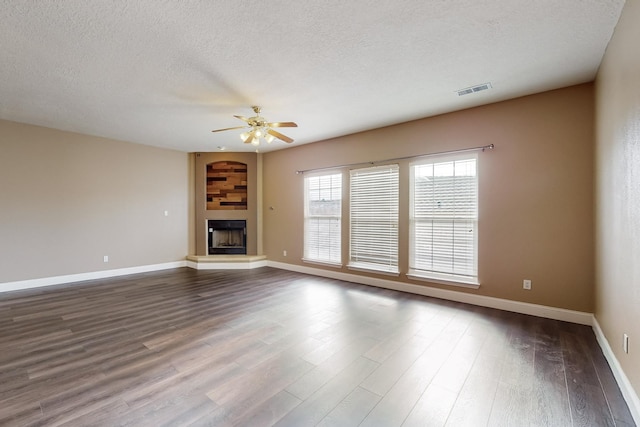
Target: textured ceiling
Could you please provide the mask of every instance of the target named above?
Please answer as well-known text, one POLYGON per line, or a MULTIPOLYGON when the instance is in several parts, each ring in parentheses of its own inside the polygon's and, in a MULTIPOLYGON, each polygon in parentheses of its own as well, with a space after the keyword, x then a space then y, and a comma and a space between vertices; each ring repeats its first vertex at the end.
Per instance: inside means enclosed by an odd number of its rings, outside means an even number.
MULTIPOLYGON (((400 0, 385 2, 370 0, 335 1, 249 0, 70 0, 58 1, 0 0, 0 118, 4 119, 186 151, 214 151, 221 145, 232 151, 251 151, 255 148, 239 140, 239 130, 211 134, 212 129, 243 125, 231 115, 253 116, 250 105, 262 105, 264 117, 271 121, 296 121, 300 127, 282 129, 297 145, 593 80, 625 0, 400 0), (490 81, 493 89, 459 97, 456 90, 490 81)), ((262 152, 290 146, 276 140, 259 148, 262 152)))

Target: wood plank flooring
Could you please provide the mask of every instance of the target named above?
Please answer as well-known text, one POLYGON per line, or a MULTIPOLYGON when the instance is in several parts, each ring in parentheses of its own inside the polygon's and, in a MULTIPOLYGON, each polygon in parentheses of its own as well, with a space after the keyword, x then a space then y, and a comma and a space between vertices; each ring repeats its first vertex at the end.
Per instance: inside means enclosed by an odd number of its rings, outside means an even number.
POLYGON ((589 327, 358 285, 264 267, 247 271, 198 271, 185 268, 75 284, 0 294, 0 426, 11 426, 445 426, 634 426, 631 415, 589 327))

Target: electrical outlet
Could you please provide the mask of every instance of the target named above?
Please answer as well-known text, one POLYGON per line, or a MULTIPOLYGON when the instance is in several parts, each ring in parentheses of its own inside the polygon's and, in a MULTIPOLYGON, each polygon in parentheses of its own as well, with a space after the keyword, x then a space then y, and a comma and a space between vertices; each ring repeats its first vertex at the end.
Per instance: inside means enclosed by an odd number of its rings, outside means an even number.
POLYGON ((107 255, 106 254, 103 258, 103 262, 105 263, 109 262, 109 256, 107 255))
POLYGON ((527 279, 523 280, 523 289, 527 290, 531 290, 532 286, 532 281, 527 279))
POLYGON ((625 353, 629 353, 629 337, 627 334, 623 334, 623 348, 625 353))
POLYGON ((285 250, 283 250, 283 256, 286 257, 287 255, 287 251, 285 250))

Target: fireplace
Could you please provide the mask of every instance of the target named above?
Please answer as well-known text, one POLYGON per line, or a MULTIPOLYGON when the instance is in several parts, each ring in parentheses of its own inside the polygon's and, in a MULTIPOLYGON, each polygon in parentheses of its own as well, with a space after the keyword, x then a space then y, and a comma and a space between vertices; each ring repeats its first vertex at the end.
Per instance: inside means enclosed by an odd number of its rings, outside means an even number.
POLYGON ((246 220, 208 220, 208 255, 221 254, 247 254, 246 245, 246 220))

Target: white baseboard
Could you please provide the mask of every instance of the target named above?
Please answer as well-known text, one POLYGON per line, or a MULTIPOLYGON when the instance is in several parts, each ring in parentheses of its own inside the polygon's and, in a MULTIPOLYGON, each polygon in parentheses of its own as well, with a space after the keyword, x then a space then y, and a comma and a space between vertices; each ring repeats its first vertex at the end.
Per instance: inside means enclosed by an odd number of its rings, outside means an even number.
POLYGON ((601 328, 597 320, 594 315, 593 324, 593 329, 597 340, 602 350, 604 355, 607 360, 631 413, 636 424, 640 426, 640 399, 631 384, 628 378, 625 374, 601 328))
POLYGON ((334 271, 272 261, 267 261, 267 265, 271 267, 346 281, 432 297, 513 312, 592 326, 593 322, 593 314, 565 309, 484 296, 419 285, 346 273, 338 271, 334 271))
POLYGON ((460 292, 455 291, 388 280, 310 267, 265 260, 258 260, 246 263, 228 262, 213 263, 208 265, 198 264, 187 260, 157 264, 59 276, 10 282, 0 283, 0 292, 6 292, 97 279, 182 267, 188 267, 196 269, 239 269, 256 268, 266 266, 308 274, 416 294, 520 313, 586 325, 593 325, 593 314, 515 301, 460 292))
POLYGON ((35 288, 97 279, 127 275, 182 267, 186 267, 186 261, 172 262, 157 264, 132 267, 83 273, 26 280, 0 283, 0 292, 5 292, 35 288))

